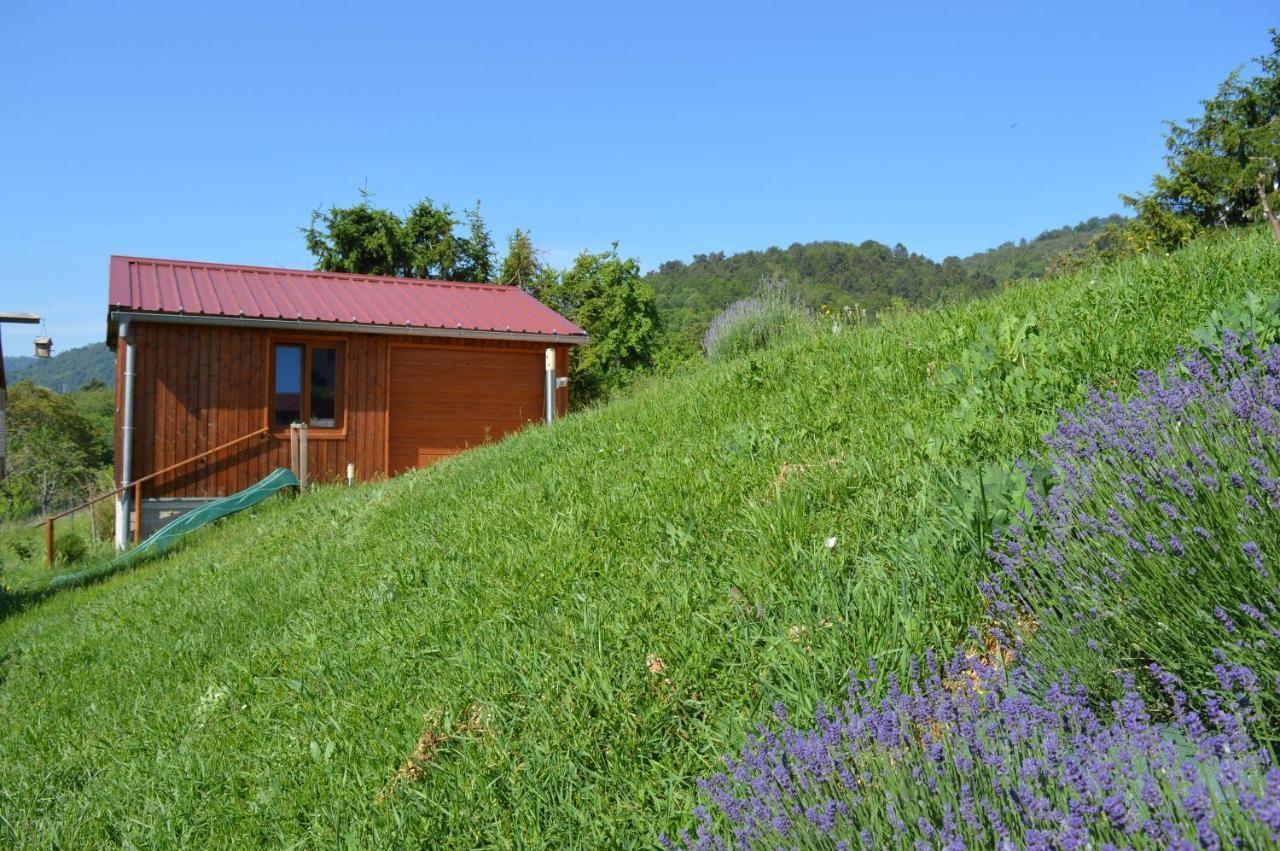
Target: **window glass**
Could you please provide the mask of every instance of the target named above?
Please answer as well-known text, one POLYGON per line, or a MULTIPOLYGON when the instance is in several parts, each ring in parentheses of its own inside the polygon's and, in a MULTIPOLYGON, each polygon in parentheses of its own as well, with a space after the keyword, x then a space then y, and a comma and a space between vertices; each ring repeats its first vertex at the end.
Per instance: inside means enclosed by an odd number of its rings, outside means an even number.
POLYGON ((302 381, 304 354, 304 347, 300 345, 276 345, 275 350, 274 374, 275 378, 273 413, 273 421, 276 427, 285 427, 302 420, 302 381))
POLYGON ((332 428, 337 425, 337 393, 338 357, 336 348, 312 346, 310 350, 310 414, 309 425, 313 427, 332 428))

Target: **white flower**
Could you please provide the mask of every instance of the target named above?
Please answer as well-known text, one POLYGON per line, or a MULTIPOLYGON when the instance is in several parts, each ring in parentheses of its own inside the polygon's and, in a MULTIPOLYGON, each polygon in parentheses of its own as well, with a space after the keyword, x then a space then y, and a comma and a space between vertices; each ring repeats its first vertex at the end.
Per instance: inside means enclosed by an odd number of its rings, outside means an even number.
POLYGON ((831 536, 825 540, 825 545, 827 549, 832 549, 836 546, 837 542, 837 536, 831 536))

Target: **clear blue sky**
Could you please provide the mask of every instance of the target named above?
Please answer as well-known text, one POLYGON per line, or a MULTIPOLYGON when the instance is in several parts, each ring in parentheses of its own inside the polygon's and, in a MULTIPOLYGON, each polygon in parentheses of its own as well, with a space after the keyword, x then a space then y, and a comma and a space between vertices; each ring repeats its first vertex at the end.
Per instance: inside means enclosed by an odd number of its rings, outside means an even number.
MULTIPOLYGON (((1280 24, 1276 2, 1042 3, 625 4, 340 3, 60 4, 9 0, 0 22, 0 309, 41 312, 59 350, 103 338, 108 255, 116 253, 287 266, 311 265, 298 230, 315 206, 353 203, 366 181, 378 203, 400 210, 424 195, 461 209, 478 198, 500 244, 515 225, 528 228, 556 266, 615 241, 646 266, 713 250, 735 251, 820 239, 896 241, 939 260, 1121 209, 1116 193, 1144 188, 1162 161, 1162 119, 1188 117, 1231 69, 1268 48, 1266 29, 1280 24)), ((31 328, 11 325, 3 333, 6 353, 29 354, 31 328)))

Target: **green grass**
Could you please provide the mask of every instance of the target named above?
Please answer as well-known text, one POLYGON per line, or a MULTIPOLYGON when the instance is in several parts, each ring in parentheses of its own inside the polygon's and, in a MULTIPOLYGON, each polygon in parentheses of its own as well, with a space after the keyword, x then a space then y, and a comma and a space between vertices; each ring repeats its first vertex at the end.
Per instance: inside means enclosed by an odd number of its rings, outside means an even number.
MULTIPOLYGON (((86 512, 78 512, 55 523, 56 541, 72 535, 78 537, 84 544, 84 556, 71 562, 56 554, 53 568, 48 565, 46 553, 46 533, 44 525, 36 525, 37 519, 0 524, 0 586, 12 595, 24 595, 42 590, 53 576, 79 570, 91 563, 109 558, 115 553, 109 536, 111 532, 111 516, 99 511, 96 528, 86 512)), ((0 595, 0 616, 4 610, 3 595, 0 595)))
POLYGON ((1162 363, 1213 307, 1248 289, 1268 294, 1280 283, 1280 250, 1258 232, 1194 245, 1169 259, 1142 258, 1069 278, 1016 286, 989 299, 940 312, 893 316, 877 327, 821 337, 647 383, 626 398, 396 480, 270 503, 196 536, 181 552, 92 586, 58 594, 0 623, 0 843, 43 845, 223 846, 630 847, 683 823, 694 799, 693 776, 709 771, 779 699, 797 711, 842 693, 846 671, 874 654, 890 665, 928 644, 952 645, 983 617, 974 581, 981 560, 946 532, 947 486, 968 469, 1028 452, 1089 381, 1131 387, 1133 370, 1162 363), (432 759, 418 777, 391 784, 426 727, 438 734, 432 759))

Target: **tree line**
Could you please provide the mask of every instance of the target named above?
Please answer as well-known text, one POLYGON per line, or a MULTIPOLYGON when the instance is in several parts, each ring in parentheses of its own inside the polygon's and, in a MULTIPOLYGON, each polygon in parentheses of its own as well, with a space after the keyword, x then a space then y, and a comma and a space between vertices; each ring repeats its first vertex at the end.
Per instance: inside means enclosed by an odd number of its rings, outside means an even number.
POLYGON ((425 198, 412 205, 404 215, 372 206, 370 193, 362 189, 360 202, 352 206, 313 210, 309 226, 301 229, 318 270, 346 273, 493 283, 519 287, 582 327, 591 337, 590 343, 571 352, 575 407, 582 407, 605 397, 666 360, 663 352, 672 349, 659 316, 653 290, 642 278, 638 259, 620 256, 617 242, 606 252, 583 251, 568 269, 556 270, 544 261, 528 230, 517 229, 508 236, 505 253, 499 261, 495 244, 482 216, 479 202, 458 216, 450 206, 425 198))
POLYGON ((941 263, 911 251, 901 244, 891 247, 871 240, 859 244, 825 241, 727 255, 722 252, 695 255, 689 264, 679 260, 663 263, 645 278, 654 289, 663 318, 694 337, 701 335, 715 316, 731 304, 749 296, 763 280, 785 280, 802 301, 814 310, 825 306, 834 312, 846 307, 868 310, 872 314, 896 305, 935 306, 976 296, 994 289, 998 283, 990 273, 966 269, 958 258, 949 258, 941 263))

